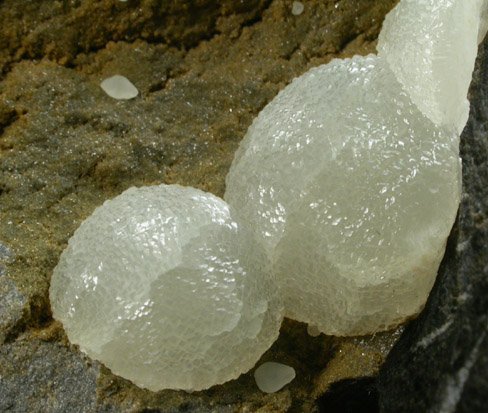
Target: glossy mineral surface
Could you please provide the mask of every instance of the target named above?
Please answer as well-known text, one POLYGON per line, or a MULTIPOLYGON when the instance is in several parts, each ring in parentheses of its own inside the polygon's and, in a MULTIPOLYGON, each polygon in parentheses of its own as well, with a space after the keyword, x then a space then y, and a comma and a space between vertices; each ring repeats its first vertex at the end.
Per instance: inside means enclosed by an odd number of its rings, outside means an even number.
POLYGON ((341 60, 313 69, 296 79, 265 108, 251 126, 238 151, 227 180, 226 200, 230 203, 232 213, 255 228, 272 261, 284 296, 287 316, 316 325, 322 332, 339 335, 356 335, 385 329, 420 311, 432 286, 459 203, 461 166, 458 154, 458 136, 448 130, 436 127, 412 102, 384 59, 372 55, 341 60))
POLYGON ((54 271, 51 283, 50 298, 54 317, 62 322, 70 340, 93 358, 100 360, 115 373, 131 380, 140 386, 155 390, 166 388, 198 390, 235 378, 251 368, 277 337, 282 318, 282 305, 276 289, 269 281, 266 261, 258 248, 230 217, 227 205, 219 198, 195 189, 162 185, 152 187, 132 188, 97 209, 75 232, 54 271))
POLYGON ((386 16, 378 43, 378 53, 387 59, 396 76, 419 109, 438 125, 449 127, 461 133, 468 118, 469 106, 467 95, 477 51, 478 37, 483 37, 487 29, 479 23, 482 11, 486 9, 486 0, 403 0, 386 16))

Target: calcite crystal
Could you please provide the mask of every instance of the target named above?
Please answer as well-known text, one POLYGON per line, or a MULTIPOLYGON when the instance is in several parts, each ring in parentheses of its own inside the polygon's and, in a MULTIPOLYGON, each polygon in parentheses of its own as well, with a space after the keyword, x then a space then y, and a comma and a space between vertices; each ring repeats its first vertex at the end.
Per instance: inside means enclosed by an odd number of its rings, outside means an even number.
POLYGON ((272 261, 285 301, 286 312, 289 317, 317 325, 322 332, 339 335, 361 334, 385 329, 398 323, 421 309, 432 286, 459 203, 461 168, 458 152, 458 136, 446 129, 438 128, 413 104, 384 59, 372 55, 341 60, 313 69, 293 81, 262 111, 249 130, 240 147, 228 176, 226 198, 236 216, 256 230, 272 261))
POLYGON ((277 337, 283 314, 281 299, 270 279, 266 259, 248 234, 230 218, 228 206, 219 198, 195 189, 162 185, 130 189, 97 209, 75 232, 54 271, 51 282, 50 297, 54 317, 62 322, 69 338, 91 357, 101 361, 115 373, 131 380, 139 386, 155 390, 166 388, 198 390, 235 378, 251 368, 277 337))

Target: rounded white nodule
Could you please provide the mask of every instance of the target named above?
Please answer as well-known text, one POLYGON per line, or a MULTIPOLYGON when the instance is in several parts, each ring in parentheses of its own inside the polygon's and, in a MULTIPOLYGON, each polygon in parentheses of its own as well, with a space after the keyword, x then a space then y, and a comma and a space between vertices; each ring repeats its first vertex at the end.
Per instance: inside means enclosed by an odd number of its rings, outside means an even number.
POLYGON ((321 333, 317 326, 310 324, 308 324, 307 327, 307 333, 312 337, 316 337, 320 336, 321 333))

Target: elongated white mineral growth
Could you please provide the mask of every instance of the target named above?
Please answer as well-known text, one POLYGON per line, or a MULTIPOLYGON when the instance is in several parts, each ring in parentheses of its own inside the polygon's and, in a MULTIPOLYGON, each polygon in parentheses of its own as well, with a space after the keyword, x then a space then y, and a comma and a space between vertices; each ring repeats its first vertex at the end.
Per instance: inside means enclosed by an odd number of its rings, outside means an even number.
POLYGON ((283 315, 281 298, 270 280, 266 260, 248 234, 238 228, 230 217, 227 204, 219 198, 196 189, 162 185, 130 189, 96 209, 92 215, 80 225, 63 253, 51 279, 50 298, 54 317, 62 322, 70 340, 91 357, 101 361, 115 373, 129 379, 138 385, 156 391, 164 388, 197 390, 230 380, 249 370, 277 338, 283 315))
POLYGON ((486 0, 403 0, 386 16, 378 42, 378 54, 388 61, 397 78, 408 93, 411 99, 427 117, 437 125, 453 129, 460 134, 465 126, 469 112, 469 103, 467 99, 467 92, 471 79, 477 52, 478 38, 483 38, 487 28, 480 26, 481 16, 486 10, 486 0))
POLYGON ((457 135, 436 127, 410 100, 384 59, 371 56, 335 61, 310 71, 295 80, 264 109, 253 124, 243 142, 240 156, 228 175, 226 198, 243 223, 249 221, 267 247, 284 297, 287 315, 297 320, 317 325, 321 332, 338 335, 363 334, 392 327, 421 309, 432 286, 459 203, 461 175, 457 135))
POLYGON ((225 198, 231 206, 232 215, 255 230, 274 265, 274 271, 283 293, 288 317, 316 325, 324 334, 357 335, 388 329, 421 310, 432 287, 459 204, 461 183, 461 163, 459 157, 459 135, 467 116, 467 91, 475 59, 482 1, 435 1, 422 0, 416 1, 403 0, 388 17, 380 43, 380 55, 338 60, 311 70, 293 81, 256 118, 242 141, 228 176, 225 198), (403 60, 402 51, 411 43, 413 48, 403 60), (451 48, 456 47, 460 54, 454 59, 451 48), (430 36, 434 39, 429 43, 421 40, 430 36), (452 59, 446 62, 443 52, 452 59), (423 105, 416 104, 423 98, 423 105))

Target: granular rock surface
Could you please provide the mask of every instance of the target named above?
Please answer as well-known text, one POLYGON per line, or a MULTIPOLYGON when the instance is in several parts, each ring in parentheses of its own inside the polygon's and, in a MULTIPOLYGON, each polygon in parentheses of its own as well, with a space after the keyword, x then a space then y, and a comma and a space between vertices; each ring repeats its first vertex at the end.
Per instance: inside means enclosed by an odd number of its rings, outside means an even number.
POLYGON ((47 342, 37 339, 3 345, 0 349, 0 370, 2 375, 0 379, 0 411, 33 411, 33 406, 37 411, 62 412, 91 412, 95 410, 97 399, 97 378, 100 367, 98 363, 93 363, 77 350, 55 342, 47 342))
POLYGON ((308 336, 305 325, 286 320, 278 340, 259 362, 274 361, 294 367, 297 378, 278 393, 264 395, 255 385, 252 371, 231 382, 202 392, 188 393, 167 390, 156 393, 142 389, 110 372, 107 368, 84 357, 77 347, 69 344, 61 324, 52 320, 47 293, 52 272, 75 229, 96 207, 130 187, 164 183, 191 186, 223 196, 225 178, 237 147, 254 117, 290 80, 311 68, 334 58, 373 53, 381 22, 396 0, 306 1, 303 14, 292 15, 292 0, 171 2, 145 1, 54 2, 5 0, 0 6, 0 244, 0 310, 1 368, 0 393, 9 411, 214 411, 223 412, 246 411, 317 411, 315 400, 336 381, 375 375, 398 333, 386 333, 362 340, 308 336), (128 101, 113 100, 99 87, 102 80, 118 74, 127 78, 139 91, 138 97, 128 101))

